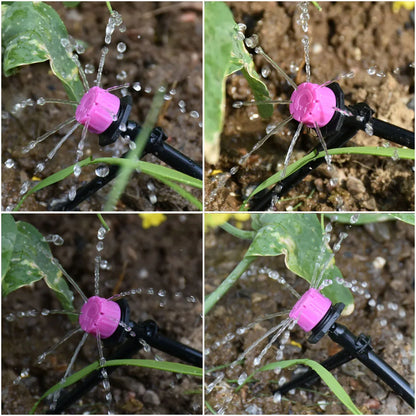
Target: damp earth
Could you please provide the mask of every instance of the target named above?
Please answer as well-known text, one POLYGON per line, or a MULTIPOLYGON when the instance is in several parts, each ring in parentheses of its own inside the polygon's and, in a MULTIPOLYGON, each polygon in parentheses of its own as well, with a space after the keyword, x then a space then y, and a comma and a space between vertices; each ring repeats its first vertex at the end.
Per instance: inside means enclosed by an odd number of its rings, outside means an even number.
MULTIPOLYGON (((202 255, 201 232, 201 217, 194 215, 170 215, 161 226, 143 229, 140 217, 136 215, 104 215, 111 229, 105 237, 102 258, 109 262, 111 270, 101 270, 100 296, 108 297, 126 290, 140 288, 154 288, 155 296, 133 295, 126 298, 130 306, 132 319, 136 321, 155 320, 163 333, 200 351, 202 347, 201 296, 201 261, 202 255), (157 295, 158 290, 166 290, 166 307, 158 306, 163 299, 157 295), (194 303, 185 301, 187 296, 193 296, 198 300, 194 303), (174 298, 175 292, 183 292, 183 297, 174 298)), ((63 337, 73 326, 67 317, 57 315, 17 319, 13 322, 6 322, 5 315, 12 312, 48 309, 61 309, 55 297, 41 280, 30 287, 20 289, 10 294, 2 303, 2 414, 27 414, 36 401, 45 391, 58 382, 63 375, 80 337, 76 336, 61 346, 41 364, 36 364, 37 357, 63 337), (28 376, 15 386, 13 382, 26 367, 29 371, 28 376)), ((111 390, 113 397, 113 411, 117 414, 175 414, 202 413, 201 379, 143 368, 121 367, 110 376, 111 390)), ((58 234, 65 240, 62 246, 51 245, 53 253, 88 297, 94 294, 94 259, 96 255, 97 233, 100 223, 95 215, 15 215, 15 219, 29 222, 40 230, 43 235, 58 234)), ((102 386, 97 386, 66 411, 73 413, 108 414, 102 386)), ((95 339, 89 337, 75 364, 75 372, 97 360, 98 354, 95 339)), ((134 358, 154 359, 154 354, 141 351, 134 358)), ((153 353, 169 361, 178 361, 168 355, 153 349, 153 353)), ((80 297, 75 293, 75 305, 77 309, 81 307, 80 297)), ((47 405, 43 402, 37 412, 47 412, 47 405)))
MULTIPOLYGON (((355 294, 355 309, 351 315, 339 318, 338 322, 346 326, 355 335, 362 333, 370 336, 375 351, 410 383, 414 383, 413 349, 414 329, 414 227, 400 222, 393 221, 352 227, 336 224, 331 235, 331 246, 337 241, 340 231, 349 233, 335 259, 346 281, 357 280, 358 284, 367 284, 368 291, 379 306, 370 306, 364 296, 355 294)), ((212 349, 206 357, 206 369, 231 363, 258 338, 273 326, 277 325, 284 317, 257 323, 253 328, 216 348, 212 348, 214 342, 224 339, 227 334, 236 334, 237 329, 243 327, 264 315, 291 310, 297 299, 275 281, 255 271, 251 276, 242 277, 237 282, 206 316, 205 329, 205 348, 212 349)), ((223 406, 226 414, 344 414, 348 412, 321 380, 306 389, 298 389, 283 396, 280 404, 273 403, 273 393, 280 382, 289 381, 295 369, 283 370, 278 374, 268 371, 256 374, 255 379, 243 387, 238 393, 234 392, 239 377, 244 371, 248 376, 254 371, 253 360, 267 342, 263 342, 248 357, 243 367, 238 365, 233 369, 225 367, 205 377, 208 386, 220 372, 225 372, 224 379, 206 397, 207 402, 217 411, 223 406), (225 400, 231 400, 228 405, 224 405, 225 400)), ((365 414, 413 414, 413 410, 370 371, 355 359, 332 372, 356 405, 365 414)), ((206 233, 206 294, 212 293, 242 258, 249 244, 230 235, 219 229, 206 233)), ((341 348, 326 337, 314 345, 307 342, 305 334, 299 327, 295 327, 283 351, 282 360, 304 358, 321 361, 338 352, 341 348)), ((259 258, 254 264, 259 267, 265 266, 277 271, 302 295, 308 288, 307 282, 291 273, 285 266, 283 256, 269 258, 259 258)), ((267 354, 259 367, 274 361, 281 345, 278 340, 267 354)))
MULTIPOLYGON (((310 17, 309 28, 311 68, 311 82, 322 83, 333 79, 339 74, 354 71, 355 75, 353 79, 341 79, 339 83, 345 94, 346 105, 366 101, 375 112, 376 117, 409 130, 414 129, 414 26, 412 12, 402 9, 397 14, 392 12, 392 3, 372 2, 337 2, 323 4, 321 13, 309 4, 310 17)), ((414 178, 413 161, 365 155, 333 155, 333 163, 338 184, 334 184, 325 164, 314 171, 285 195, 276 206, 277 210, 325 211, 330 210, 360 211, 371 210, 414 210, 414 178)), ((281 122, 289 116, 288 105, 276 106, 271 120, 262 120, 257 116, 256 106, 233 108, 235 101, 251 101, 253 97, 245 78, 238 72, 228 78, 226 86, 227 95, 225 121, 221 138, 221 154, 217 165, 206 164, 206 185, 205 192, 208 210, 238 210, 243 201, 254 188, 281 168, 289 145, 298 125, 294 120, 247 159, 245 164, 210 201, 216 185, 215 175, 218 171, 229 172, 265 133, 268 124, 281 122)), ((303 31, 296 22, 299 18, 299 11, 295 3, 265 2, 230 2, 229 6, 236 22, 247 25, 246 38, 257 33, 259 44, 270 57, 299 84, 306 80, 302 39, 303 31)), ((260 56, 254 55, 254 62, 259 73, 264 69, 269 74, 265 80, 272 98, 288 99, 293 89, 260 56)), ((293 163, 311 150, 318 142, 316 135, 304 128, 291 159, 293 163)), ((347 144, 351 146, 396 146, 384 140, 361 131, 347 144)))
MULTIPOLYGON (((104 67, 102 80, 104 88, 122 84, 140 82, 141 91, 129 90, 133 98, 132 120, 143 123, 150 108, 154 92, 162 85, 176 92, 172 99, 163 103, 157 123, 169 137, 168 143, 197 162, 202 161, 201 95, 202 29, 201 20, 202 8, 198 4, 137 2, 117 2, 114 7, 122 16, 127 29, 124 33, 114 32, 104 67), (116 45, 122 41, 127 47, 122 60, 117 59, 116 45), (150 87, 150 94, 144 91, 150 87)), ((2 204, 4 209, 17 203, 21 186, 24 181, 32 179, 36 165, 44 160, 47 154, 63 135, 54 135, 27 154, 22 154, 22 150, 31 141, 73 115, 68 106, 50 105, 27 107, 13 116, 10 112, 16 103, 28 99, 36 101, 39 97, 67 99, 62 84, 50 71, 49 62, 21 67, 16 75, 2 79, 2 204), (15 162, 13 168, 7 168, 4 163, 10 159, 15 162)), ((68 33, 76 39, 87 43, 86 52, 79 57, 83 65, 92 64, 97 70, 101 49, 104 45, 105 28, 110 15, 105 3, 80 2, 76 8, 65 7, 60 3, 51 3, 67 27, 68 33)), ((176 211, 194 210, 193 206, 168 187, 144 174, 133 174, 127 187, 116 207, 117 210, 176 211), (157 196, 156 202, 152 194, 157 196)), ((40 191, 26 201, 23 208, 29 211, 46 210, 52 200, 67 195, 73 181, 72 177, 40 191)), ((81 129, 77 129, 76 133, 63 147, 42 173, 44 178, 74 163, 81 129)), ((101 210, 112 184, 105 187, 79 207, 82 211, 101 210)), ((113 151, 99 149, 97 135, 88 134, 84 156, 103 157, 112 155, 113 151)), ((80 184, 90 181, 95 175, 95 165, 82 169, 80 184)), ((154 156, 148 155, 144 160, 160 163, 154 156)), ((195 196, 200 197, 200 190, 189 189, 195 196)), ((95 78, 95 74, 87 76, 91 84, 95 78)))

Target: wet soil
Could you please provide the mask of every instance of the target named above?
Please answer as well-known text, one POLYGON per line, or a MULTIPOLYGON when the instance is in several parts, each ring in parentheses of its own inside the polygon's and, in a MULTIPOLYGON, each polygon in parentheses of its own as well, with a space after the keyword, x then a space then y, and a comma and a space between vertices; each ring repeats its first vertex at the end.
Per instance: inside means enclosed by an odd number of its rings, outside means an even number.
MULTIPOLYGON (((104 215, 105 219, 111 228, 105 239, 102 257, 110 262, 111 270, 101 270, 100 295, 106 297, 134 288, 154 288, 155 295, 134 295, 127 297, 131 310, 131 319, 136 321, 155 320, 165 335, 201 351, 202 343, 201 298, 202 294, 202 237, 201 217, 197 215, 170 215, 162 225, 144 230, 140 216, 132 215, 104 215), (165 307, 158 306, 163 299, 156 294, 161 288, 167 291, 165 307), (197 303, 186 302, 187 296, 195 296, 197 303), (182 296, 174 297, 175 292, 183 292, 182 296)), ((41 364, 36 364, 37 357, 58 341, 74 326, 65 316, 22 318, 10 323, 5 320, 5 315, 12 312, 60 308, 59 302, 41 280, 32 286, 13 291, 2 303, 2 414, 27 414, 40 395, 60 380, 80 338, 79 334, 61 346, 41 364), (25 367, 29 370, 29 375, 18 384, 12 383, 25 367)), ((110 376, 111 390, 114 400, 113 411, 117 414, 185 414, 202 413, 201 379, 143 368, 123 367, 118 369, 110 376)), ((16 219, 28 221, 40 230, 43 235, 59 233, 65 240, 64 246, 53 246, 52 251, 66 270, 80 286, 87 296, 92 296, 94 291, 94 262, 99 222, 95 215, 15 215, 16 219)), ((103 390, 100 385, 88 393, 79 402, 68 409, 69 413, 108 414, 103 390)), ((90 337, 76 361, 76 371, 97 360, 98 356, 95 339, 90 337)), ((154 359, 155 354, 169 361, 179 361, 173 357, 153 349, 151 353, 139 352, 134 358, 154 359)), ((79 295, 75 293, 75 308, 79 308, 82 303, 79 295)), ((42 404, 37 412, 47 412, 47 404, 42 404)))
MULTIPOLYGON (((371 308, 363 295, 354 294, 356 308, 351 315, 339 318, 338 322, 344 325, 355 335, 362 333, 370 336, 375 352, 380 356, 413 385, 414 379, 414 227, 400 222, 388 222, 361 226, 334 225, 330 245, 337 241, 339 232, 346 232, 350 235, 342 244, 340 252, 336 254, 335 261, 347 281, 366 282, 372 298, 381 306, 371 308)), ((297 299, 276 282, 256 271, 250 276, 242 277, 207 315, 205 323, 205 347, 212 350, 206 357, 206 369, 232 362, 257 339, 273 326, 278 324, 283 318, 260 322, 244 335, 236 335, 232 341, 224 342, 218 349, 213 346, 214 342, 223 340, 227 334, 236 334, 236 330, 254 321, 263 315, 292 309, 297 299)), ((273 403, 273 393, 284 376, 287 382, 293 375, 294 368, 275 374, 272 370, 257 374, 254 381, 244 386, 242 390, 235 394, 236 381, 243 372, 250 375, 254 370, 253 360, 267 343, 263 342, 247 358, 244 365, 219 370, 206 376, 206 383, 210 384, 223 370, 225 374, 224 381, 216 386, 206 398, 208 403, 217 411, 222 407, 229 414, 348 414, 348 410, 337 400, 324 383, 320 381, 306 389, 299 389, 282 397, 281 403, 273 403)), ((414 414, 413 409, 397 396, 366 367, 355 360, 332 372, 356 405, 365 414, 414 414)), ((249 245, 248 241, 239 240, 221 230, 217 229, 206 234, 206 294, 212 292, 240 261, 249 245)), ((326 336, 315 345, 307 343, 305 333, 297 327, 291 333, 283 352, 283 359, 308 358, 320 362, 341 349, 326 336)), ((274 258, 260 258, 253 264, 259 267, 266 266, 278 271, 302 295, 309 285, 286 269, 282 255, 274 258)), ((278 340, 262 361, 261 366, 276 361, 276 353, 280 345, 278 340)), ((289 214, 294 215, 314 215, 310 214, 289 214)))
MULTIPOLYGON (((130 119, 143 124, 150 107, 154 93, 161 85, 176 89, 173 99, 164 103, 157 123, 169 137, 168 143, 200 164, 202 160, 202 129, 199 125, 201 118, 192 118, 190 112, 194 110, 201 114, 202 98, 202 28, 201 21, 202 7, 200 3, 136 2, 118 2, 114 7, 122 16, 127 29, 125 33, 115 31, 105 65, 102 79, 104 88, 130 82, 140 82, 142 89, 139 93, 130 89, 133 99, 133 108, 130 119), (121 41, 128 45, 122 61, 117 59, 116 44, 121 41), (186 112, 181 113, 179 106, 181 99, 186 103, 186 112), (115 77, 123 71, 128 75, 122 82, 115 77), (145 87, 151 87, 152 93, 144 93, 145 87)), ((64 134, 65 130, 50 138, 27 154, 22 154, 22 150, 29 142, 73 115, 69 106, 49 105, 26 108, 13 116, 10 112, 14 104, 28 98, 67 98, 61 83, 51 73, 48 62, 22 68, 16 75, 3 79, 2 90, 3 117, 2 122, 2 161, 3 175, 2 202, 4 209, 20 200, 19 191, 23 182, 32 178, 36 164, 43 161, 48 153, 64 134), (3 162, 12 158, 17 166, 12 169, 6 169, 3 162)), ((89 44, 86 51, 80 58, 82 64, 92 63, 96 69, 104 42, 105 28, 109 15, 106 5, 100 2, 82 2, 75 8, 68 8, 59 3, 51 3, 64 22, 70 35, 89 44)), ((164 210, 169 211, 196 210, 193 206, 169 188, 144 174, 133 174, 116 210, 164 210), (157 202, 153 205, 149 200, 150 192, 147 185, 151 181, 156 188, 157 202)), ((53 199, 65 196, 75 179, 71 178, 42 190, 25 202, 23 209, 28 211, 45 210, 53 199)), ((80 128, 58 153, 42 174, 42 179, 74 163, 77 144, 81 135, 80 128)), ((80 206, 81 210, 101 210, 112 185, 108 185, 80 206)), ((105 150, 98 147, 97 135, 89 134, 84 156, 100 157, 114 154, 114 149, 105 150)), ((79 184, 90 181, 95 175, 94 168, 83 169, 79 184)), ((152 156, 146 156, 144 160, 162 163, 152 156)), ((200 190, 190 189, 193 194, 200 198, 200 190)), ((95 78, 95 74, 88 76, 91 85, 95 78)))
MULTIPOLYGON (((365 101, 374 111, 376 117, 409 130, 414 131, 414 110, 408 107, 414 96, 414 24, 409 12, 403 9, 393 14, 391 3, 375 2, 334 2, 323 4, 321 13, 310 4, 309 36, 311 43, 311 82, 322 83, 335 78, 339 74, 352 71, 357 75, 352 79, 341 79, 339 83, 345 94, 346 105, 365 101), (366 70, 372 66, 377 74, 383 72, 385 76, 369 75, 366 70)), ((281 199, 275 208, 280 211, 297 209, 318 211, 337 210, 355 211, 368 210, 414 210, 414 180, 413 161, 397 160, 373 156, 339 155, 332 158, 339 184, 330 184, 331 177, 324 165, 312 172, 281 199)), ((206 205, 208 210, 237 210, 254 185, 258 185, 281 168, 291 139, 297 127, 297 122, 293 121, 252 155, 236 175, 232 176, 214 198, 210 197, 218 182, 214 170, 229 172, 232 167, 237 165, 240 157, 250 151, 256 142, 265 135, 266 126, 270 123, 282 121, 290 115, 287 106, 276 106, 271 120, 260 120, 256 107, 232 108, 234 101, 251 101, 253 97, 246 81, 240 73, 235 73, 227 79, 226 117, 221 138, 221 156, 216 166, 206 164, 206 205)), ((306 81, 303 46, 301 42, 303 31, 297 23, 299 12, 295 3, 265 2, 229 2, 235 21, 247 24, 246 37, 258 34, 259 44, 272 59, 299 84, 306 81)), ((265 82, 273 98, 288 99, 293 91, 272 68, 265 82)), ((315 133, 304 129, 291 160, 298 160, 318 143, 315 133)), ((348 146, 398 146, 382 139, 360 132, 348 142, 348 146)), ((256 55, 254 59, 258 72, 268 66, 264 59, 256 55)))

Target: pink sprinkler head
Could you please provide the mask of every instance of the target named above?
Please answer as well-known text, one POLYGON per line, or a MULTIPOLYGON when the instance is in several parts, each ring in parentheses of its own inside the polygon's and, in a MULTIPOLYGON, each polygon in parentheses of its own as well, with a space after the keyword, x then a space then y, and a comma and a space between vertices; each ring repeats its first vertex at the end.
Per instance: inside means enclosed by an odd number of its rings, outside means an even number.
POLYGON ((117 115, 120 107, 120 98, 99 87, 95 86, 90 89, 82 98, 76 110, 76 114, 75 115, 76 119, 80 124, 85 125, 88 123, 88 130, 94 134, 101 134, 112 124, 114 115, 117 115))
POLYGON ((98 296, 94 296, 89 298, 87 302, 82 306, 79 321, 81 328, 86 332, 94 335, 95 337, 99 333, 102 339, 108 338, 117 330, 121 316, 121 310, 119 306, 116 302, 107 300, 98 296))
POLYGON ((331 306, 331 301, 320 293, 317 289, 311 288, 304 293, 304 294, 297 302, 289 314, 289 317, 297 320, 298 325, 306 332, 312 330, 321 320, 325 315, 331 306))
POLYGON ((293 92, 291 97, 290 112, 295 120, 304 124, 308 127, 314 128, 316 122, 319 127, 322 127, 329 123, 335 113, 336 101, 336 97, 334 93, 330 88, 307 82, 306 82, 299 85, 295 91, 293 92))

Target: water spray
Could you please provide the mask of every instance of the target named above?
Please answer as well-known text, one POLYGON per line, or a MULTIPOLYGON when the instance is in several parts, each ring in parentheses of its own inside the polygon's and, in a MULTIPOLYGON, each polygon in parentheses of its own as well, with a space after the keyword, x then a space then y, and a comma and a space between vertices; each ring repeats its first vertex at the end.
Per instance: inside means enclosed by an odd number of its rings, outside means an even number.
MULTIPOLYGON (((344 326, 336 322, 345 305, 341 303, 332 305, 330 300, 312 287, 301 297, 292 309, 289 315, 306 332, 312 331, 307 341, 314 344, 327 334, 335 342, 344 348, 341 351, 320 363, 328 370, 332 370, 356 358, 380 378, 398 395, 414 408, 415 395, 414 391, 408 382, 382 359, 375 354, 371 345, 371 340, 369 336, 361 334, 357 337, 344 326)), ((291 390, 303 386, 309 386, 319 380, 317 373, 310 370, 280 387, 276 392, 282 394, 286 393, 291 390)))
MULTIPOLYGON (((289 107, 292 117, 300 123, 317 130, 318 135, 322 135, 327 149, 333 149, 342 147, 361 130, 368 132, 371 129, 371 134, 409 148, 414 149, 415 145, 414 132, 396 126, 373 117, 375 112, 365 103, 359 103, 346 107, 344 100, 344 93, 338 83, 334 82, 327 85, 321 85, 305 82, 297 87, 290 98, 292 102, 289 107)), ((259 193, 248 202, 250 211, 263 211, 269 209, 274 198, 279 199, 285 194, 296 184, 303 179, 313 170, 324 162, 326 158, 322 157, 308 162, 296 171, 279 181, 273 189, 259 193)), ((325 149, 320 142, 309 154, 313 153, 317 154, 325 149)))
MULTIPOLYGON (((160 333, 157 323, 152 320, 136 323, 130 320, 130 309, 126 299, 121 299, 115 302, 98 296, 92 296, 83 305, 79 319, 80 326, 86 332, 102 339, 104 347, 118 347, 106 360, 126 359, 131 357, 147 345, 162 351, 192 365, 202 368, 202 352, 174 340, 160 333)), ((58 414, 62 412, 103 380, 102 372, 98 369, 80 381, 71 391, 61 394, 56 402, 56 406, 51 413, 58 414)), ((107 376, 115 370, 117 366, 106 367, 107 376)))
MULTIPOLYGON (((112 144, 121 136, 134 142, 141 130, 141 126, 137 123, 128 119, 132 109, 132 99, 129 94, 120 99, 109 91, 96 86, 88 90, 82 98, 76 110, 76 120, 81 124, 87 127, 89 132, 99 135, 99 143, 102 147, 112 144)), ((202 180, 202 168, 195 162, 165 142, 169 138, 160 128, 156 127, 151 131, 142 156, 151 153, 173 168, 192 177, 202 180)), ((50 206, 50 210, 65 211, 72 210, 116 177, 120 167, 112 164, 106 176, 95 178, 91 181, 77 190, 70 200, 60 201, 50 206)))

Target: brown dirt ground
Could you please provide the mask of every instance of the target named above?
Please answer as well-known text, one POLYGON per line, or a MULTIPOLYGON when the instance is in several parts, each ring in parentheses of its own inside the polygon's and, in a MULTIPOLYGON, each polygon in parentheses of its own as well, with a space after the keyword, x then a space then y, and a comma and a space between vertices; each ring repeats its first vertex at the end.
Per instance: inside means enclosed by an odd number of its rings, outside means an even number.
MULTIPOLYGON (((345 94, 347 104, 365 101, 376 111, 376 117, 412 131, 414 127, 414 111, 406 107, 414 93, 414 69, 410 66, 414 61, 414 25, 407 10, 402 9, 396 14, 392 12, 391 3, 375 2, 334 2, 321 4, 323 9, 320 13, 311 5, 309 31, 311 42, 311 82, 321 83, 335 78, 338 74, 352 70, 357 74, 353 79, 344 79, 339 82, 345 94), (365 70, 373 66, 387 75, 383 78, 369 75, 365 70), (392 73, 396 67, 400 69, 398 74, 392 73)), ((325 164, 309 175, 284 196, 275 208, 280 211, 291 209, 320 211, 337 210, 355 211, 368 210, 414 210, 414 161, 394 160, 379 157, 338 155, 333 159, 339 181, 337 186, 331 186, 325 164)), ((221 158, 215 166, 206 164, 206 205, 208 210, 238 210, 247 192, 247 188, 260 183, 276 172, 278 164, 282 164, 291 139, 297 126, 297 122, 291 122, 281 133, 272 138, 248 159, 245 167, 229 180, 225 186, 211 202, 210 197, 216 186, 216 176, 210 176, 215 169, 227 172, 238 163, 238 159, 249 151, 257 141, 264 136, 266 126, 272 121, 281 121, 289 115, 287 106, 278 106, 271 120, 249 120, 256 111, 256 107, 232 108, 232 104, 237 100, 248 101, 253 99, 247 83, 241 74, 237 73, 229 77, 227 84, 227 106, 225 123, 221 138, 221 158)), ((235 21, 247 24, 246 36, 259 35, 259 44, 298 84, 306 80, 304 68, 304 53, 301 39, 303 32, 297 23, 299 12, 295 3, 267 2, 229 2, 235 21), (290 71, 291 64, 300 68, 296 71, 290 71)), ((287 99, 292 89, 272 70, 266 82, 272 97, 287 99)), ((317 139, 313 133, 304 131, 296 146, 292 161, 299 159, 315 146, 317 139)), ((386 141, 360 132, 348 144, 352 146, 386 146, 386 141)), ((259 72, 266 62, 256 55, 254 59, 259 72)))
MULTIPOLYGON (((370 336, 375 351, 412 384, 414 383, 414 280, 414 227, 400 222, 393 221, 362 226, 335 225, 331 240, 331 247, 337 240, 340 232, 347 232, 349 236, 342 244, 340 252, 336 254, 335 261, 347 281, 367 282, 371 296, 386 308, 382 311, 369 307, 365 297, 355 294, 355 310, 350 316, 338 318, 340 322, 356 335, 363 333, 370 336), (389 302, 394 302, 406 312, 405 318, 387 307, 389 302), (378 256, 386 261, 384 267, 377 269, 378 256)), ((244 370, 249 375, 254 371, 253 360, 263 347, 264 342, 251 353, 243 366, 237 366, 233 369, 227 368, 206 376, 206 384, 212 382, 221 371, 225 372, 225 380, 234 382, 224 382, 206 396, 206 401, 217 411, 224 403, 225 398, 232 396, 232 400, 225 408, 226 414, 248 414, 250 407, 254 405, 264 414, 348 414, 348 410, 340 404, 322 381, 305 390, 297 389, 295 393, 283 396, 281 404, 273 404, 273 393, 279 380, 283 375, 289 381, 294 370, 283 370, 278 376, 271 371, 256 375, 256 381, 248 384, 238 393, 234 393, 235 381, 244 370), (317 403, 322 400, 328 404, 322 408, 317 403)), ((255 273, 238 281, 207 315, 205 323, 205 348, 212 348, 215 341, 222 340, 228 333, 235 334, 237 329, 254 321, 263 315, 291 309, 296 300, 288 291, 264 275, 255 273)), ((362 364, 355 360, 332 372, 363 414, 414 414, 413 410, 362 364)), ((206 265, 205 288, 207 294, 211 293, 239 262, 249 245, 248 241, 239 240, 218 228, 207 233, 205 242, 206 252, 206 265)), ((273 325, 277 325, 283 318, 276 318, 272 321, 262 321, 244 335, 238 335, 206 356, 206 369, 230 363, 273 325)), ((326 336, 315 345, 308 343, 304 332, 297 327, 292 331, 282 359, 308 358, 320 361, 339 351, 339 347, 326 336)), ((282 256, 272 258, 261 258, 254 263, 258 266, 266 266, 278 271, 302 295, 309 285, 286 268, 282 256)), ((263 361, 262 365, 276 361, 275 352, 279 345, 278 341, 263 361)))
MULTIPOLYGON (((154 319, 164 333, 170 337, 200 350, 202 346, 201 298, 202 294, 202 234, 201 217, 197 215, 170 215, 164 223, 157 227, 144 230, 139 215, 104 215, 111 228, 104 241, 103 258, 109 261, 112 270, 101 270, 101 296, 109 297, 114 293, 139 287, 144 288, 165 289, 168 293, 166 306, 161 308, 157 296, 128 296, 132 319, 139 321, 154 319), (198 303, 187 303, 183 297, 192 295, 198 299, 198 303), (173 300, 173 294, 180 290, 185 296, 173 300)), ((39 317, 19 319, 14 322, 7 322, 4 317, 7 313, 37 309, 60 309, 59 303, 43 282, 37 282, 33 286, 20 289, 10 294, 2 303, 2 414, 27 414, 41 394, 58 382, 62 376, 79 340, 78 336, 64 344, 41 365, 36 364, 36 358, 59 340, 73 326, 66 316, 39 317), (24 368, 29 368, 29 376, 16 385, 12 383, 24 368)), ((185 414, 202 412, 201 379, 142 368, 124 367, 116 370, 110 377, 114 402, 113 411, 117 414, 185 414)), ((43 235, 59 233, 65 240, 64 246, 53 246, 52 251, 66 270, 75 280, 87 296, 93 296, 94 265, 99 221, 95 215, 37 215, 15 215, 16 219, 27 221, 39 229, 43 235)), ((103 390, 99 386, 83 397, 79 402, 68 409, 69 413, 107 414, 103 390)), ((79 370, 97 359, 97 347, 91 336, 77 360, 75 369, 79 370)), ((142 351, 134 357, 152 359, 154 355, 142 351)), ((152 351, 170 361, 179 361, 159 351, 152 351)), ((81 307, 79 295, 75 294, 75 307, 81 307)), ((43 404, 37 412, 47 412, 47 407, 43 404)))
MULTIPOLYGON (((143 87, 151 86, 153 92, 164 83, 169 89, 175 86, 178 94, 162 109, 158 123, 170 138, 168 143, 198 162, 202 160, 202 129, 197 125, 201 120, 192 118, 188 112, 195 110, 201 114, 202 96, 202 62, 201 47, 202 43, 201 4, 193 3, 144 2, 118 2, 113 8, 121 13, 127 28, 125 33, 115 32, 105 65, 103 77, 103 86, 108 87, 127 82, 139 81, 143 87), (122 61, 116 59, 116 44, 121 41, 127 43, 127 50, 122 61), (117 81, 115 76, 123 70, 128 73, 125 81, 117 81), (177 106, 180 100, 185 100, 187 112, 182 114, 177 106)), ((44 159, 47 153, 62 136, 58 134, 26 155, 22 154, 22 149, 30 141, 47 131, 72 115, 69 109, 53 105, 25 109, 15 116, 7 115, 15 103, 28 98, 36 99, 40 97, 66 98, 62 85, 51 73, 48 62, 22 68, 17 75, 2 79, 2 96, 3 114, 8 118, 2 119, 2 150, 3 174, 2 203, 4 208, 15 204, 20 199, 18 193, 24 180, 32 178, 36 164, 44 159), (10 157, 16 162, 16 169, 6 169, 3 164, 10 157)), ((82 2, 75 8, 66 8, 60 3, 50 3, 55 8, 73 37, 88 43, 88 48, 80 59, 83 64, 92 63, 97 68, 101 49, 104 44, 104 33, 109 11, 104 3, 82 2)), ((117 206, 117 210, 195 210, 190 204, 168 187, 154 180, 158 201, 154 206, 149 202, 148 175, 132 175, 129 185, 117 206)), ((68 191, 72 182, 72 178, 38 192, 25 203, 22 209, 30 211, 45 210, 52 199, 64 196, 68 191)), ((80 132, 60 150, 56 157, 43 173, 45 177, 74 163, 76 147, 80 132)), ((132 92, 134 106, 131 115, 132 120, 143 123, 151 104, 153 93, 147 94, 142 92, 132 92)), ((81 210, 101 210, 110 186, 106 187, 80 206, 81 210)), ((89 134, 85 155, 104 156, 111 152, 106 152, 99 148, 96 135, 89 134)), ((94 169, 84 169, 80 181, 90 181, 94 176, 94 169)), ((146 161, 157 161, 153 156, 146 156, 146 161)), ((201 192, 192 190, 198 198, 201 192)))

